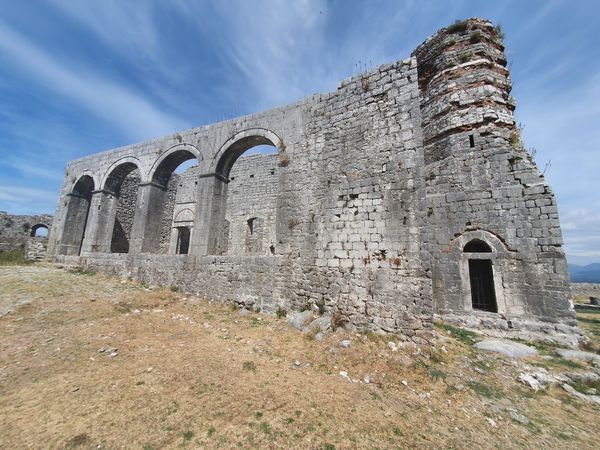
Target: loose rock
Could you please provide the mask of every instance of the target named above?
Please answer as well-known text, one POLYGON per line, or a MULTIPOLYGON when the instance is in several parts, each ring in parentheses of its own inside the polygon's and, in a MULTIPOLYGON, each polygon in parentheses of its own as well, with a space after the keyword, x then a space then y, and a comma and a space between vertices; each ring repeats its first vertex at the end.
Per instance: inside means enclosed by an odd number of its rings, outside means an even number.
POLYGON ((481 351, 499 353, 512 358, 517 359, 535 356, 538 355, 538 351, 534 348, 523 344, 507 340, 495 339, 486 339, 475 344, 475 348, 481 351))

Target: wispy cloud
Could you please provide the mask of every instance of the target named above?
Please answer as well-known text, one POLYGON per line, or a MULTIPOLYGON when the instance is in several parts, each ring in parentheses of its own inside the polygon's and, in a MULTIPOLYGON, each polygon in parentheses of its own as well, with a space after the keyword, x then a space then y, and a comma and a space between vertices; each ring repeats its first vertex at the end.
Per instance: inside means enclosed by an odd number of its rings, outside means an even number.
POLYGON ((11 213, 22 214, 35 214, 52 212, 56 203, 57 196, 57 192, 35 188, 17 187, 10 185, 0 185, 0 199, 4 204, 8 206, 11 213))
POLYGON ((66 62, 57 60, 4 23, 0 21, 0 50, 9 56, 39 83, 58 94, 72 99, 93 114, 125 132, 130 138, 136 140, 167 133, 186 127, 187 122, 164 112, 154 106, 142 96, 112 81, 98 77, 91 73, 66 62))

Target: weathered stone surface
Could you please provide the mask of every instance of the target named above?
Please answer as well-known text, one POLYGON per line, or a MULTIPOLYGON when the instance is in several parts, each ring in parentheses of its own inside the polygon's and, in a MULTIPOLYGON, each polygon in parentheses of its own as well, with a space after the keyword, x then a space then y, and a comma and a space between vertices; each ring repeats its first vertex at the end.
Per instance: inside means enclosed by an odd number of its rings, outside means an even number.
POLYGON ((36 236, 36 231, 42 227, 49 231, 52 226, 53 217, 50 215, 10 215, 0 210, 0 252, 15 250, 23 250, 25 257, 29 259, 41 259, 45 257, 47 248, 48 236, 36 236))
POLYGON ((596 365, 600 366, 600 355, 593 353, 575 350, 567 349, 562 349, 558 348, 560 349, 556 349, 557 354, 563 358, 570 360, 578 361, 590 361, 596 365))
POLYGON ((301 311, 303 312, 294 313, 288 317, 288 324, 296 329, 301 330, 306 326, 306 322, 312 317, 311 311, 301 311))
POLYGON ((478 342, 474 345, 476 349, 483 351, 503 354, 503 355, 516 359, 524 358, 538 355, 538 351, 534 348, 523 344, 507 340, 491 339, 488 339, 478 342))
POLYGON ((269 312, 306 309, 339 314, 355 329, 400 333, 420 345, 431 341, 432 314, 476 315, 486 308, 488 314, 476 320, 481 327, 510 329, 514 320, 525 318, 552 332, 559 325, 574 326, 569 297, 569 283, 555 198, 545 179, 518 142, 503 44, 490 22, 471 18, 460 31, 443 29, 419 46, 410 58, 370 70, 342 82, 334 93, 318 94, 284 107, 184 131, 152 141, 135 144, 69 162, 49 242, 49 253, 58 261, 81 264, 154 284, 176 285, 187 291, 269 312), (481 289, 472 288, 471 266, 488 267, 485 307, 472 300, 481 289), (241 156, 257 144, 274 146, 278 154, 241 156), (187 160, 195 160, 197 165, 178 175, 174 169, 187 160), (478 243, 490 251, 465 251, 468 243, 478 243))

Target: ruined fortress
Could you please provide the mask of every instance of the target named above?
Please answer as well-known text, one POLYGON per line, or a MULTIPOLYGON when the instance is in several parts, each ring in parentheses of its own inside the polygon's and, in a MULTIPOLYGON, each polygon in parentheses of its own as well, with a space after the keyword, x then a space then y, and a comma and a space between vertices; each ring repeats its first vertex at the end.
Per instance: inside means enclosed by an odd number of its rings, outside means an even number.
POLYGON ((569 281, 555 197, 542 174, 523 149, 513 115, 514 105, 501 32, 486 20, 469 19, 439 31, 415 50, 410 58, 373 69, 342 82, 334 93, 318 94, 283 107, 104 152, 69 162, 49 240, 49 254, 57 261, 75 263, 154 284, 175 285, 189 292, 266 311, 297 310, 309 306, 336 312, 357 327, 403 334, 418 342, 429 340, 435 315, 476 326, 569 333, 577 326, 570 303, 569 281), (258 145, 271 145, 277 153, 245 156, 246 151, 258 145), (181 174, 173 172, 186 159, 198 163, 181 174))

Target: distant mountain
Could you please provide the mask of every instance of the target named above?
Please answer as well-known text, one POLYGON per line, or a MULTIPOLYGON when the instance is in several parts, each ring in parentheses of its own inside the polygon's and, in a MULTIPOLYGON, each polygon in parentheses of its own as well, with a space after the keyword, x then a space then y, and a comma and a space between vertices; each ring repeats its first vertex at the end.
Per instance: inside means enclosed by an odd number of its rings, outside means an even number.
POLYGON ((593 263, 588 265, 584 266, 569 264, 570 277, 572 282, 581 282, 596 283, 600 283, 600 263, 593 263))

